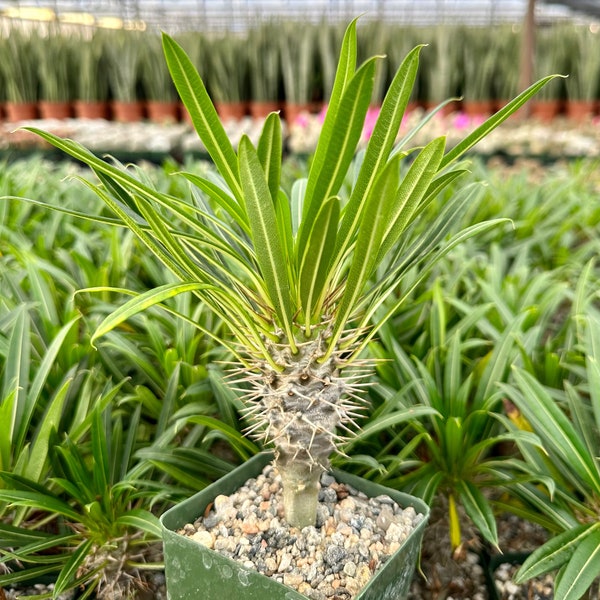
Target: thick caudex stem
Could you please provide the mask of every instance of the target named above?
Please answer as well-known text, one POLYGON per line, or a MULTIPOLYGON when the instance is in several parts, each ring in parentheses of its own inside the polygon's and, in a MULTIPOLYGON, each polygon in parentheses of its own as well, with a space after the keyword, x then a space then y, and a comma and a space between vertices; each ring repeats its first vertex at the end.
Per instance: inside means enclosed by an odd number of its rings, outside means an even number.
POLYGON ((318 338, 300 345, 297 354, 291 354, 285 345, 275 344, 269 348, 275 361, 284 368, 280 371, 271 371, 262 364, 262 376, 253 379, 253 394, 248 397, 257 399, 259 406, 249 407, 257 422, 253 428, 256 433, 275 445, 275 465, 282 477, 284 513, 289 524, 300 528, 315 524, 320 474, 329 468, 329 457, 336 450, 337 430, 339 426, 345 427, 357 407, 345 396, 353 388, 340 374, 335 355, 322 363, 317 360, 324 355, 324 344, 322 339, 318 338))

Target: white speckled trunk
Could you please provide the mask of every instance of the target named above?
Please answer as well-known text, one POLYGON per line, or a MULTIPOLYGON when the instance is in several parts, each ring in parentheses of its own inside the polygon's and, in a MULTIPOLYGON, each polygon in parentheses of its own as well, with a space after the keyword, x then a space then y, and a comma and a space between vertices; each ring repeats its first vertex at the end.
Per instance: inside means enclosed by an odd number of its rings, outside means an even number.
POLYGON ((277 344, 270 349, 277 364, 284 366, 282 371, 264 370, 262 376, 255 381, 255 396, 260 397, 257 418, 267 442, 272 442, 275 447, 275 465, 282 478, 285 517, 289 524, 300 528, 315 524, 320 474, 329 468, 329 457, 336 450, 337 429, 347 418, 347 412, 354 407, 353 403, 343 400, 348 387, 339 373, 335 357, 319 362, 324 353, 324 342, 319 338, 301 345, 297 354, 292 354, 287 347, 277 344))

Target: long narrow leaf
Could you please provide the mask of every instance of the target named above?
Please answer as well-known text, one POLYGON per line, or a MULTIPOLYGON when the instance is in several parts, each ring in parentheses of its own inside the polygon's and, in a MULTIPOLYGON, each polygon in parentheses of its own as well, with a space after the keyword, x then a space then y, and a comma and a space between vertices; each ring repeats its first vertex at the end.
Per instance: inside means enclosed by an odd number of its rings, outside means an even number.
POLYGON ((189 113, 195 128, 200 138, 219 171, 232 191, 240 206, 244 206, 244 198, 239 178, 237 166, 237 157, 225 130, 221 123, 203 82, 193 64, 179 45, 168 34, 163 34, 163 47, 167 64, 172 78, 179 94, 189 113))
POLYGON ((499 111, 488 119, 449 151, 445 156, 439 168, 443 168, 452 162, 456 160, 503 122, 521 107, 543 87, 549 82, 560 75, 549 75, 535 83, 528 88, 511 101, 499 111))
POLYGON ((178 295, 179 294, 208 287, 206 284, 196 283, 176 283, 174 284, 166 284, 138 295, 125 303, 103 320, 97 328, 91 339, 92 346, 96 340, 110 331, 128 319, 137 314, 178 295))
POLYGON ((524 401, 517 395, 514 400, 520 410, 533 427, 535 432, 539 434, 545 442, 547 450, 562 461, 564 468, 574 471, 596 494, 600 494, 600 473, 595 459, 587 453, 585 444, 579 437, 572 424, 543 387, 532 375, 514 366, 513 373, 516 381, 523 392, 524 401))
POLYGON ((305 324, 307 332, 310 332, 310 327, 313 314, 318 313, 319 307, 317 303, 321 300, 323 289, 329 273, 329 267, 335 244, 340 207, 339 197, 332 197, 324 202, 315 220, 315 225, 311 232, 311 237, 307 240, 308 245, 299 272, 299 292, 301 305, 305 315, 305 324))
POLYGON ((375 58, 363 64, 348 84, 335 115, 334 129, 322 156, 315 152, 308 178, 303 207, 304 213, 298 236, 298 248, 304 249, 316 216, 323 201, 337 194, 347 174, 349 166, 355 155, 357 145, 360 139, 366 114, 372 94, 375 71, 375 58))
POLYGON ((385 232, 380 254, 381 258, 396 244, 404 230, 408 227, 422 200, 428 191, 433 178, 436 174, 444 152, 445 144, 445 138, 441 137, 430 142, 418 155, 406 174, 398 190, 394 204, 391 211, 389 223, 385 232))
POLYGON ((493 511, 490 505, 481 491, 474 485, 467 481, 462 480, 456 483, 461 502, 464 507, 466 512, 485 539, 497 547, 498 545, 498 537, 496 523, 493 511))
POLYGON ((281 122, 278 114, 272 112, 265 121, 257 147, 257 152, 259 159, 264 171, 273 202, 277 200, 279 190, 281 169, 282 151, 282 141, 281 122))
POLYGON ((371 189, 389 157, 398 133, 406 107, 408 103, 415 83, 419 60, 419 56, 422 45, 412 50, 405 58, 395 75, 388 89, 366 150, 357 180, 348 203, 345 208, 336 250, 336 256, 344 255, 349 242, 352 238, 362 218, 361 212, 364 207, 362 199, 369 195, 371 189))
POLYGON ((293 343, 292 326, 292 310, 288 272, 282 249, 282 243, 280 239, 275 207, 257 154, 248 137, 243 137, 239 146, 240 174, 247 205, 247 209, 257 258, 271 302, 284 330, 287 334, 289 343, 293 343))
POLYGON ((556 586, 555 593, 555 597, 562 600, 579 600, 590 586, 595 579, 600 576, 600 531, 597 530, 593 531, 589 531, 585 539, 581 540, 563 572, 556 586))
POLYGON ((515 577, 515 582, 520 583, 527 580, 558 568, 570 560, 576 550, 585 539, 594 531, 598 533, 599 524, 591 525, 587 524, 573 527, 552 538, 542 546, 536 549, 526 560, 520 568, 515 577))

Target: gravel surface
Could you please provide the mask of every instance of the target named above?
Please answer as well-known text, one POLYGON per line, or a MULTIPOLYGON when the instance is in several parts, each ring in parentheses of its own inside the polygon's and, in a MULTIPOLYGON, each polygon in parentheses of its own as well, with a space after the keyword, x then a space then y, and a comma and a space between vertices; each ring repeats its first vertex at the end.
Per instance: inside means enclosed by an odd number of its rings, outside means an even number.
POLYGON ((326 474, 322 475, 316 526, 299 529, 288 525, 283 518, 281 506, 281 480, 274 468, 269 464, 258 477, 248 480, 246 485, 230 496, 218 496, 208 514, 185 526, 179 533, 188 536, 211 549, 296 590, 312 600, 323 600, 334 597, 343 600, 354 598, 380 566, 394 553, 423 518, 410 507, 402 510, 388 495, 371 498, 326 474))

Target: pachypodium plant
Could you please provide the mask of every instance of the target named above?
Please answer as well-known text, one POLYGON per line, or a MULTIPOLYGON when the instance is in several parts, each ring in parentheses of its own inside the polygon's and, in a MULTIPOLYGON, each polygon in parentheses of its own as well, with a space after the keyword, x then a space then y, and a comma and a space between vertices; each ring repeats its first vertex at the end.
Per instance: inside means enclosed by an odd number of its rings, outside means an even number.
POLYGON ((34 129, 42 138, 92 167, 100 182, 91 186, 117 217, 101 221, 130 227, 151 252, 174 273, 179 280, 131 299, 102 323, 94 335, 96 339, 132 315, 179 293, 192 292, 228 325, 235 341, 221 340, 236 356, 238 378, 247 390, 249 432, 274 446, 275 463, 282 477, 285 518, 291 524, 301 527, 315 523, 320 476, 360 414, 362 385, 372 366, 363 354, 378 329, 411 293, 401 285, 409 271, 418 269, 419 277, 411 276, 409 288, 421 281, 434 263, 459 242, 492 226, 495 222, 479 223, 451 236, 453 224, 470 202, 469 189, 453 197, 418 236, 407 233, 433 198, 465 170, 451 164, 522 105, 552 77, 537 82, 449 151, 443 136, 420 148, 407 149, 397 143, 401 121, 415 81, 421 47, 414 48, 403 61, 390 85, 367 147, 356 158, 363 126, 372 95, 378 57, 372 57, 357 67, 356 20, 346 29, 327 113, 307 178, 295 181, 289 194, 281 189, 282 131, 278 114, 268 116, 256 145, 245 135, 235 150, 229 140, 198 73, 180 45, 164 34, 163 47, 171 76, 199 136, 221 176, 220 182, 189 172, 181 174, 192 184, 191 201, 162 193, 126 169, 99 159, 77 143, 34 129))

